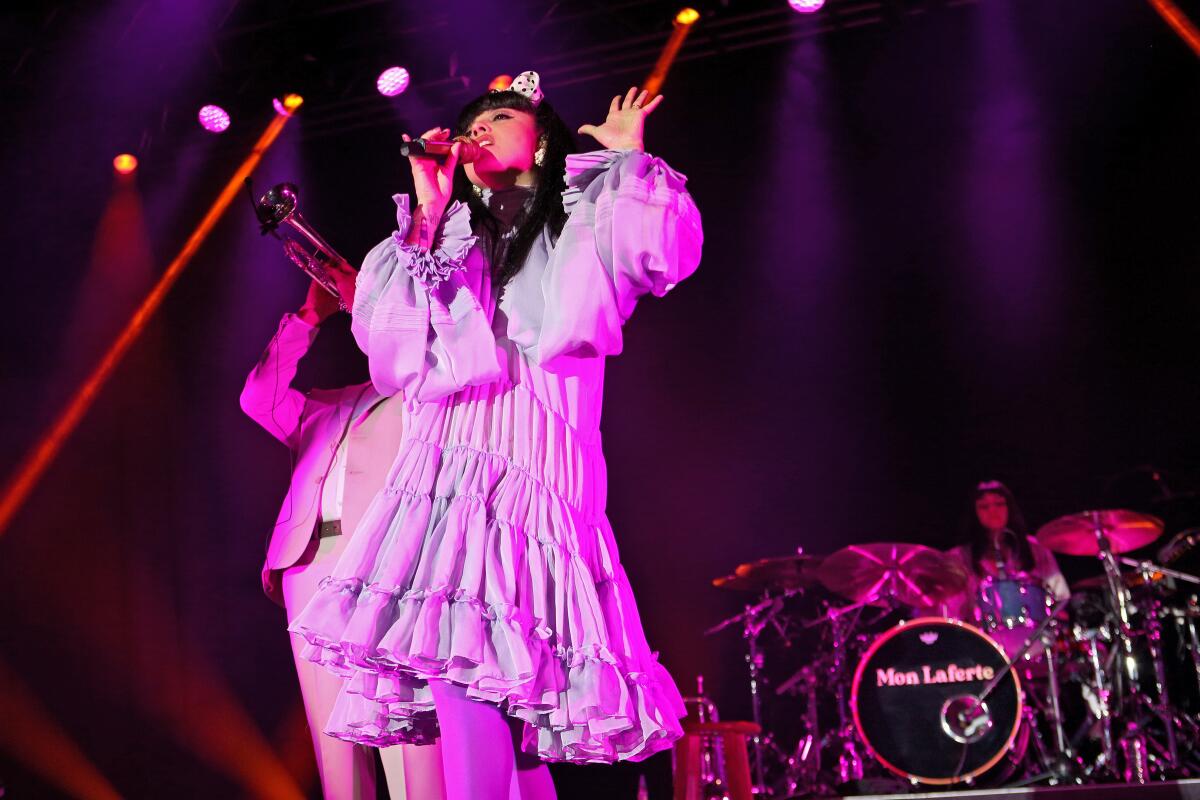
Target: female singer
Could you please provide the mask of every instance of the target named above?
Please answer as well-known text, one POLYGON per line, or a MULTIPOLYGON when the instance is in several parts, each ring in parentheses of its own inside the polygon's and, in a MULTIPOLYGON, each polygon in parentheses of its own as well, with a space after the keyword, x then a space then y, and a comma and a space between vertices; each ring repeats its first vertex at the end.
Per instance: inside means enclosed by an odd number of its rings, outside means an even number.
MULTIPOLYGON (((358 281, 352 328, 378 389, 386 395, 403 392, 412 414, 385 489, 375 497, 332 575, 290 627, 309 641, 308 657, 350 677, 325 730, 352 741, 404 741, 427 730, 434 711, 440 728, 448 798, 554 797, 545 761, 602 762, 647 757, 677 739, 684 710, 677 687, 649 649, 605 512, 606 476, 599 429, 605 356, 621 352, 621 327, 642 294, 663 295, 697 268, 702 238, 699 215, 680 174, 643 150, 644 119, 663 101, 633 90, 612 100, 605 123, 580 127, 605 149, 572 156, 572 135, 541 93, 536 73, 526 72, 508 90, 482 95, 462 109, 454 132, 472 144, 455 144, 445 161, 411 158, 417 205, 410 213, 408 196, 396 195, 398 230, 366 256, 358 281), (455 171, 464 152, 473 157, 456 186, 455 171)), ((438 127, 422 135, 425 140, 449 140, 452 132, 438 127)))

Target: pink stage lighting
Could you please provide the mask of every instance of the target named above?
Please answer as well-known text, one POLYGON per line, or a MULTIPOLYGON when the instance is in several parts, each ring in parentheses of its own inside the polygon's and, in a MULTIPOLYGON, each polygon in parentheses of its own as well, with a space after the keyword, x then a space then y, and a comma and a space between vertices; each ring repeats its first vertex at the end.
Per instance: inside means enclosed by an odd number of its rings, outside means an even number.
POLYGON ((793 10, 802 13, 814 13, 823 7, 825 0, 788 0, 789 4, 793 10))
POLYGON ((222 133, 229 128, 231 121, 230 115, 225 110, 218 106, 214 105, 205 105, 198 111, 198 118, 199 122, 204 129, 212 133, 222 133))
POLYGON ((390 97, 403 93, 407 88, 410 82, 410 76, 408 71, 401 67, 395 66, 382 71, 377 80, 377 89, 382 95, 390 97))

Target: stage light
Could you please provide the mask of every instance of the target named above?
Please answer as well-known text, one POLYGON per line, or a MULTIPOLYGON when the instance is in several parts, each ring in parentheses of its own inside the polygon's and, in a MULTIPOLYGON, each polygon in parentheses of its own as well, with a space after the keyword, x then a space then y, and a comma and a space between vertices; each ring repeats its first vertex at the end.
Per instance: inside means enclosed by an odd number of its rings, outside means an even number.
POLYGON ((212 133, 222 133, 229 128, 231 121, 230 115, 222 108, 218 106, 209 104, 202 107, 198 113, 198 120, 201 126, 206 130, 212 133))
POLYGON ((135 171, 139 163, 134 155, 127 154, 121 154, 114 158, 113 165, 116 172, 123 175, 128 175, 135 171))
POLYGON ((289 117, 298 109, 303 102, 303 98, 299 95, 294 93, 289 93, 281 99, 277 98, 273 99, 273 104, 274 108, 278 114, 289 117))
POLYGON ((825 0, 788 0, 789 4, 793 10, 802 13, 814 13, 823 7, 825 0))
POLYGON ((675 23, 679 25, 689 26, 695 23, 700 17, 699 12, 693 8, 687 7, 678 12, 675 17, 675 23))
POLYGON ((377 89, 382 95, 390 97, 401 94, 408 88, 410 81, 410 74, 404 67, 394 66, 382 71, 377 80, 377 89))
POLYGON ((492 79, 488 86, 489 90, 502 91, 508 90, 513 81, 513 77, 506 74, 502 74, 492 79))

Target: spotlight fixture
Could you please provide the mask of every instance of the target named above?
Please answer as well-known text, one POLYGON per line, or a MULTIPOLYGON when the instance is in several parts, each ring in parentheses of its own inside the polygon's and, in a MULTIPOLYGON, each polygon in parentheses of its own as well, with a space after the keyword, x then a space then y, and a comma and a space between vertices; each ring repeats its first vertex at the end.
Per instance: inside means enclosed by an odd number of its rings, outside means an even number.
POLYGON ((410 81, 410 74, 404 67, 394 66, 383 71, 377 79, 377 89, 383 95, 389 97, 396 96, 402 93, 408 88, 410 81))
POLYGON ((689 7, 685 7, 677 13, 674 20, 677 25, 690 26, 700 19, 700 15, 696 9, 689 7))
POLYGON ((511 85, 513 81, 513 77, 506 74, 495 76, 488 85, 488 90, 501 91, 507 90, 511 85))
POLYGON ((789 4, 793 10, 802 13, 814 13, 824 6, 826 0, 788 0, 789 4))
POLYGON ((114 170, 119 174, 126 175, 133 173, 136 169, 138 165, 136 157, 131 154, 124 153, 115 157, 113 161, 114 170))
POLYGON ((229 128, 231 121, 230 115, 222 108, 218 106, 209 104, 202 107, 198 113, 198 120, 201 126, 209 132, 217 134, 222 133, 229 128))
POLYGON ((303 99, 300 95, 293 93, 289 93, 281 99, 277 98, 273 99, 273 106, 277 113, 283 116, 291 117, 294 112, 303 103, 303 99))

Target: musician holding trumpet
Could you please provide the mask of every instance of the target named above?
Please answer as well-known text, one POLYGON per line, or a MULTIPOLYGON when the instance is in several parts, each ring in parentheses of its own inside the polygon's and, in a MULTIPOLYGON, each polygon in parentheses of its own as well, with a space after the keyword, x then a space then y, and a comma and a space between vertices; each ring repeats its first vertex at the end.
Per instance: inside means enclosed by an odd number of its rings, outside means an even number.
POLYGON ((448 798, 552 798, 555 791, 543 761, 602 762, 642 759, 673 744, 685 711, 673 680, 649 649, 605 512, 606 479, 599 429, 605 357, 621 351, 621 327, 643 294, 664 295, 698 266, 702 237, 699 214, 680 174, 643 150, 644 119, 663 101, 633 90, 612 100, 605 123, 580 127, 605 149, 575 156, 571 133, 543 96, 536 73, 526 72, 507 90, 483 95, 464 107, 453 130, 434 128, 408 147, 417 203, 397 194, 397 230, 366 255, 352 306, 352 332, 368 358, 374 392, 404 401, 404 427, 383 489, 370 501, 335 566, 288 628, 307 643, 303 656, 347 677, 325 731, 340 738, 375 745, 419 739, 432 723, 439 725, 448 798), (443 161, 420 154, 441 147, 443 161))
MULTIPOLYGON (((324 267, 323 281, 336 295, 313 279, 304 303, 296 313, 285 315, 263 356, 248 376, 240 401, 244 412, 293 451, 291 485, 270 538, 262 574, 264 592, 285 607, 289 623, 298 615, 336 564, 371 498, 381 489, 404 427, 403 396, 382 397, 369 382, 336 389, 302 392, 291 385, 299 364, 317 336, 320 324, 354 299, 356 272, 344 262, 332 258, 324 267)), ((330 800, 375 800, 376 773, 374 755, 369 748, 323 734, 345 679, 303 657, 304 639, 292 637, 293 654, 324 797, 330 800)), ((442 797, 440 754, 437 747, 398 746, 381 748, 380 753, 392 799, 442 797)))

